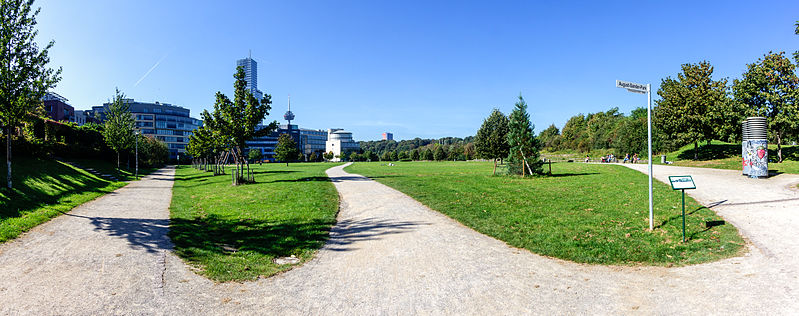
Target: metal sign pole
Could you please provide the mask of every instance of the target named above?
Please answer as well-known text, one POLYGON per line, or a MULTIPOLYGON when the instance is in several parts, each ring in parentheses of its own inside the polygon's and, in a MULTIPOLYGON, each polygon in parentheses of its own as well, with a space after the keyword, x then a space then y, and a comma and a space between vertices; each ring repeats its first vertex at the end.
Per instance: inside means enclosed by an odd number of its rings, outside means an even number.
POLYGON ((648 181, 649 189, 649 228, 651 232, 654 228, 653 223, 654 222, 653 213, 653 168, 652 145, 652 131, 651 108, 651 85, 647 83, 647 89, 648 105, 647 112, 648 134, 648 151, 649 159, 648 163, 649 177, 648 181))
POLYGON ((687 241, 686 240, 686 236, 685 221, 685 189, 682 189, 682 224, 683 242, 687 241))

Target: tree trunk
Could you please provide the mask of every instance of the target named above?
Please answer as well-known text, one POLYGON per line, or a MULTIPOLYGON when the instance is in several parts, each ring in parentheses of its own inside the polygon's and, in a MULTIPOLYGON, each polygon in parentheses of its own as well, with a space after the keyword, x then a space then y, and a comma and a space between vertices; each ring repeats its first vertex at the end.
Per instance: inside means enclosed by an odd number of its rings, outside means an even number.
POLYGON ((117 153, 117 170, 120 169, 120 155, 119 151, 115 152, 117 153))
POLYGON ((781 132, 778 132, 777 135, 777 149, 778 163, 782 163, 783 161, 783 159, 781 149, 781 132))
POLYGON ((694 144, 694 160, 698 160, 698 141, 695 141, 694 144))
POLYGON ((493 174, 491 175, 495 175, 496 173, 497 159, 495 158, 493 159, 494 161, 493 174))
POLYGON ((12 177, 11 154, 11 128, 7 127, 6 128, 6 140, 7 144, 6 148, 7 150, 6 154, 7 160, 6 158, 7 166, 7 187, 10 191, 12 188, 12 177))

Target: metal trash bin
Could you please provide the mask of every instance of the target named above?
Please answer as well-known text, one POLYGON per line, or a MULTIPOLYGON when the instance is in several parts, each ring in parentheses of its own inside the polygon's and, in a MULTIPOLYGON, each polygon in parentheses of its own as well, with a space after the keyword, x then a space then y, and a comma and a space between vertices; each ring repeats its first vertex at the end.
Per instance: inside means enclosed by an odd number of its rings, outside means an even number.
POLYGON ((742 161, 743 174, 753 178, 764 178, 768 177, 768 148, 767 135, 768 127, 766 117, 749 117, 743 122, 742 161))

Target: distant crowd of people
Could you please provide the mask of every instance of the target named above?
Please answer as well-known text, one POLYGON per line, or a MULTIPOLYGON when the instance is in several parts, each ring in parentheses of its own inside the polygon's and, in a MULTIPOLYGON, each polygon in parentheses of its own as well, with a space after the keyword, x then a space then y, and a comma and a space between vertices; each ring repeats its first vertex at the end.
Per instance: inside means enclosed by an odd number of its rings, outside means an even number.
MULTIPOLYGON (((634 154, 631 156, 628 152, 623 159, 623 163, 638 163, 640 159, 638 155, 639 154, 634 154)), ((600 161, 601 163, 605 163, 618 162, 616 157, 611 153, 600 157, 600 161)), ((585 160, 586 163, 591 162, 591 158, 590 155, 586 155, 585 160)))

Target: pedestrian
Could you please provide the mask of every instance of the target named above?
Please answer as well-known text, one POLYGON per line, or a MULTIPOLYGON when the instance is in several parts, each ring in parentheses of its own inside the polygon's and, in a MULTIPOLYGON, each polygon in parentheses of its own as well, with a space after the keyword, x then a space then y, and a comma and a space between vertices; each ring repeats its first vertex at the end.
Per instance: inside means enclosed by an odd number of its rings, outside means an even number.
POLYGON ((590 156, 588 155, 586 155, 585 160, 584 162, 586 163, 590 162, 590 156))
POLYGON ((630 159, 630 157, 629 153, 626 153, 624 158, 623 163, 627 163, 630 159))

